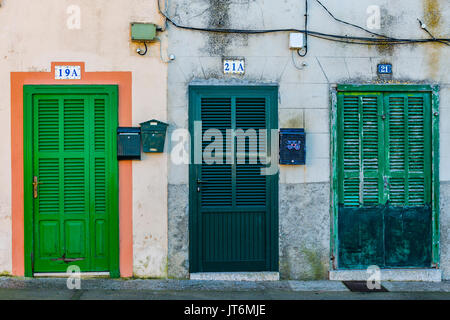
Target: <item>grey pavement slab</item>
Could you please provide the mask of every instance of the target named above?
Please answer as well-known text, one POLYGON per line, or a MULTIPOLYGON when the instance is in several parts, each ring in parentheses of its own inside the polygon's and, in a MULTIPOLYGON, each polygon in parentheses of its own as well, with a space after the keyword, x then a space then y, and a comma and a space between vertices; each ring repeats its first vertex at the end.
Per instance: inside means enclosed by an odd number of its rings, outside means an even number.
POLYGON ((289 281, 290 288, 294 291, 322 291, 327 292, 332 291, 330 292, 341 291, 350 291, 342 282, 336 281, 289 281))
POLYGON ((395 292, 445 292, 450 293, 450 281, 445 281, 436 283, 432 282, 382 282, 382 284, 388 291, 395 292))
POLYGON ((130 280, 120 279, 81 279, 81 290, 67 290, 67 278, 34 278, 0 277, 0 300, 17 299, 45 299, 68 300, 217 300, 331 300, 427 300, 431 299, 450 300, 450 282, 382 282, 383 286, 391 292, 383 293, 360 293, 350 292, 342 282, 336 281, 268 281, 264 282, 246 281, 159 280, 137 279, 130 280))

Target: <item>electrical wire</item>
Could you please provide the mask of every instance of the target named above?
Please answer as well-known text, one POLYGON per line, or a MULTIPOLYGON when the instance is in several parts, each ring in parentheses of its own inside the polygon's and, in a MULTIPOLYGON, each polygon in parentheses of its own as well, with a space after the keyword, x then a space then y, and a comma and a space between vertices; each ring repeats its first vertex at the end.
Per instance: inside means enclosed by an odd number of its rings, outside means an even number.
MULTIPOLYGON (((421 27, 425 32, 429 34, 432 39, 436 39, 432 33, 427 29, 424 23, 419 19, 417 19, 421 27)), ((448 46, 450 46, 450 44, 445 42, 446 41, 438 41, 448 46)))
POLYGON ((166 63, 170 63, 172 61, 169 59, 165 59, 163 58, 162 47, 162 41, 159 37, 155 37, 155 40, 159 42, 160 52, 160 58, 162 62, 166 63))
POLYGON ((308 0, 305 0, 305 43, 303 53, 301 49, 297 50, 297 52, 300 57, 304 57, 307 55, 308 51, 308 0))
POLYGON ((321 1, 317 0, 316 1, 332 18, 337 21, 344 24, 357 28, 368 33, 376 36, 381 37, 392 40, 398 40, 395 38, 389 37, 385 35, 377 33, 374 32, 355 24, 342 20, 338 18, 332 13, 330 11, 321 1))
POLYGON ((142 56, 146 55, 148 50, 148 48, 145 42, 143 42, 145 47, 145 51, 143 52, 142 53, 140 47, 137 51, 138 54, 142 56))
POLYGON ((168 14, 162 11, 160 4, 160 0, 157 0, 158 8, 159 11, 169 23, 178 28, 187 30, 205 32, 209 32, 229 34, 262 34, 286 32, 298 32, 307 35, 331 41, 335 41, 349 44, 366 45, 385 45, 418 44, 437 42, 446 44, 450 42, 450 38, 413 39, 406 39, 392 38, 380 35, 384 39, 376 38, 350 36, 344 36, 333 34, 329 34, 315 31, 292 28, 276 29, 265 29, 261 30, 243 29, 221 28, 207 28, 188 26, 175 22, 168 14))
POLYGON ((299 70, 304 70, 305 66, 306 68, 306 63, 302 64, 302 67, 300 67, 296 64, 295 59, 295 52, 296 51, 292 50, 291 59, 292 59, 292 63, 295 68, 299 70))

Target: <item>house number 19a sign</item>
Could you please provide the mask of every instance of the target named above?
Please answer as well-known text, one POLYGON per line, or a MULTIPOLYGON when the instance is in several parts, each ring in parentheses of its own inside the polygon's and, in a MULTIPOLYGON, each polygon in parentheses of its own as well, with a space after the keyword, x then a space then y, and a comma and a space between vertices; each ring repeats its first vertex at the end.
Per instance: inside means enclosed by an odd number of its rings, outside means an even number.
POLYGON ((68 80, 81 79, 81 66, 55 66, 55 79, 60 80, 68 80))
POLYGON ((224 67, 223 65, 224 74, 244 74, 245 72, 245 60, 243 59, 224 59, 223 61, 224 67))

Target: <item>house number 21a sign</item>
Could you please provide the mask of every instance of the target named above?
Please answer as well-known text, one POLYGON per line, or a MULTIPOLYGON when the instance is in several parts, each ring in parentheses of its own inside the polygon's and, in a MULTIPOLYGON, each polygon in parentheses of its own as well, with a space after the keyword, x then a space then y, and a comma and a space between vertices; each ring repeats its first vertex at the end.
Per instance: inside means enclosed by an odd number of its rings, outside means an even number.
POLYGON ((55 66, 55 79, 60 80, 68 80, 81 79, 81 66, 55 66))
POLYGON ((245 72, 245 60, 241 59, 235 60, 237 59, 224 59, 223 61, 224 67, 223 65, 224 70, 224 74, 244 74, 245 72))

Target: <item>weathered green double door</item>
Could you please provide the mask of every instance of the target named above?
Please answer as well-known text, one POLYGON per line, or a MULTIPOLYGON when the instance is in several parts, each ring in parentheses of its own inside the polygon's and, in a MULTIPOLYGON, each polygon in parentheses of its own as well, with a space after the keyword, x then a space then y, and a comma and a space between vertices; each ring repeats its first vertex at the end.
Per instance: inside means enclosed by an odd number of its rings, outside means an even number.
POLYGON ((363 268, 373 264, 383 268, 410 267, 431 267, 432 257, 432 123, 431 94, 424 92, 338 92, 337 161, 338 195, 338 268, 363 268))
POLYGON ((267 156, 278 150, 271 150, 271 129, 277 129, 277 112, 278 88, 274 86, 256 87, 210 86, 191 86, 190 91, 190 121, 192 160, 190 171, 190 218, 189 222, 190 242, 190 272, 248 271, 278 271, 278 179, 277 170, 270 175, 262 174, 261 169, 267 167, 266 162, 250 160, 258 151, 267 156), (246 138, 245 142, 236 138, 238 128, 242 132, 258 134, 246 138), (216 157, 213 162, 207 159, 212 144, 219 148, 212 155, 216 157))
POLYGON ((111 275, 118 273, 117 194, 118 172, 115 140, 118 119, 117 106, 117 86, 26 86, 25 91, 25 190, 27 215, 26 228, 29 232, 26 236, 31 247, 32 272, 66 272, 69 265, 78 265, 83 272, 96 271, 111 271, 111 275), (31 216, 28 210, 32 210, 31 216))

